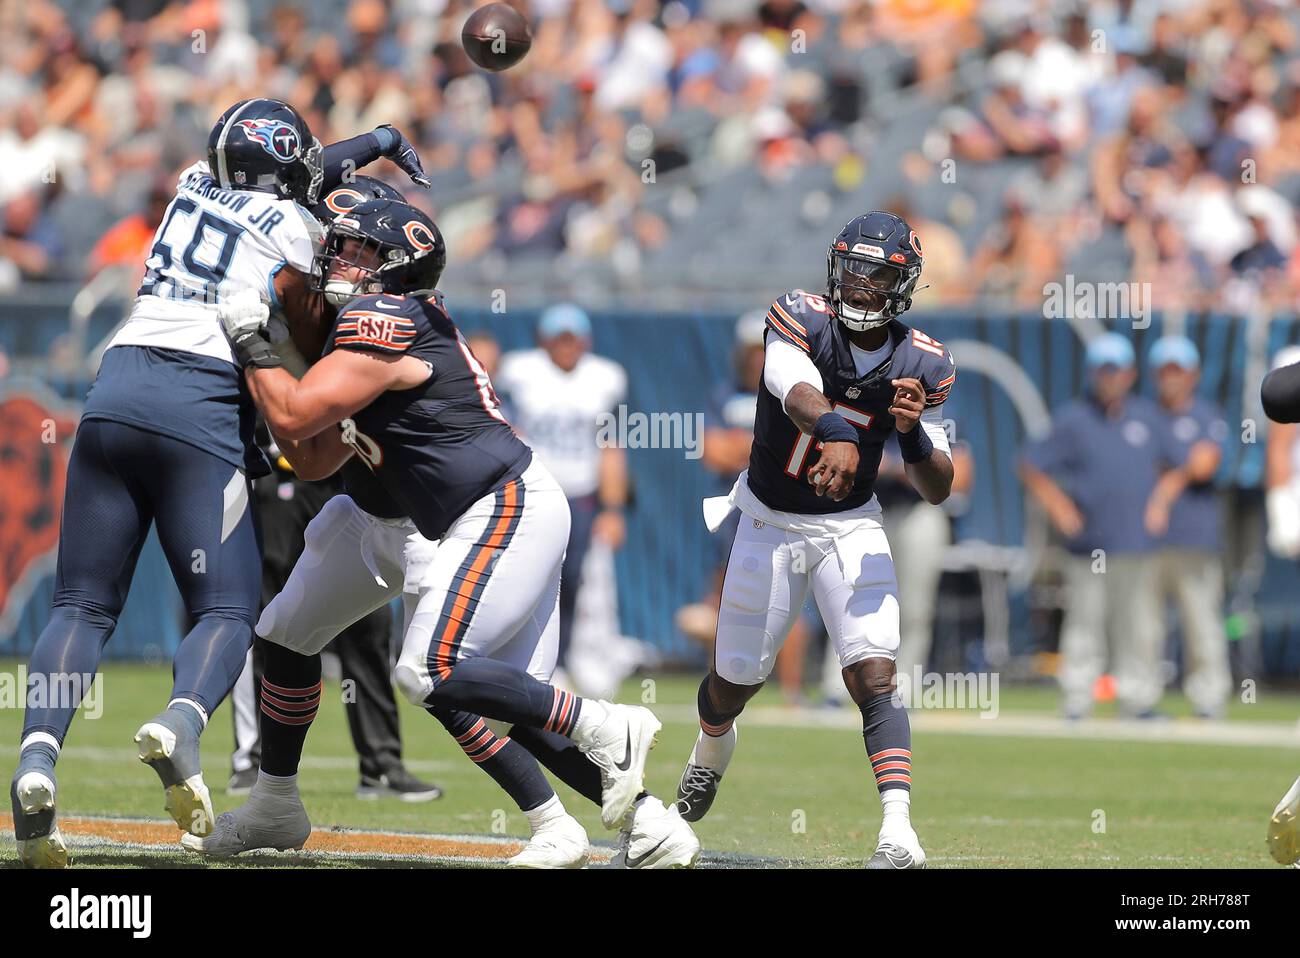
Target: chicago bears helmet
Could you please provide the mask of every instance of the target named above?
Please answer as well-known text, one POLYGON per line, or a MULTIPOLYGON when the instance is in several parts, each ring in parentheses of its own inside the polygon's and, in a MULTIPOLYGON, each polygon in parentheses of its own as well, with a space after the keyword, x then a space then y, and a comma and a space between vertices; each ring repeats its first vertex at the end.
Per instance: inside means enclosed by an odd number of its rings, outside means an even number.
POLYGON ((884 211, 871 211, 851 219, 830 245, 827 255, 827 295, 838 317, 850 330, 861 331, 881 326, 910 308, 911 298, 921 273, 923 262, 922 248, 916 233, 900 216, 884 211))
POLYGON ((323 176, 323 148, 311 132, 306 120, 290 105, 280 100, 256 98, 238 102, 226 110, 214 125, 208 140, 208 162, 212 174, 223 189, 269 192, 283 199, 292 199, 309 206, 318 202, 323 176))
POLYGON ((360 204, 368 200, 383 199, 404 203, 406 199, 402 193, 381 180, 371 176, 357 175, 349 182, 345 182, 331 191, 317 203, 311 206, 310 210, 315 217, 327 226, 337 217, 350 211, 360 204))
POLYGON ((446 263, 446 247, 437 226, 426 214, 404 202, 386 199, 364 201, 333 220, 318 258, 317 275, 318 288, 332 305, 343 306, 355 297, 383 292, 401 295, 427 296, 433 293, 446 263), (361 278, 354 282, 331 276, 336 263, 361 270, 361 278))

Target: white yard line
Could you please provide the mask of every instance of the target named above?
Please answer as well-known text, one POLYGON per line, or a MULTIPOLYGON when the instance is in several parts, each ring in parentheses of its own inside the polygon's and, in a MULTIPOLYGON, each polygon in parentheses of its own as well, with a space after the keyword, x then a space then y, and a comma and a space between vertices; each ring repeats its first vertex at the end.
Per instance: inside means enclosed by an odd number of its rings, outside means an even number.
MULTIPOLYGON (((995 718, 982 718, 978 712, 909 710, 912 728, 919 732, 989 736, 1264 747, 1300 747, 1300 723, 1231 721, 1217 722, 1189 719, 1152 720, 1102 719, 1068 720, 1048 715, 1002 714, 995 718)), ((861 714, 855 709, 815 709, 757 706, 746 709, 739 723, 753 726, 785 728, 828 728, 861 731, 861 714)), ((651 707, 661 720, 674 724, 697 725, 698 719, 694 705, 657 705, 651 707)))

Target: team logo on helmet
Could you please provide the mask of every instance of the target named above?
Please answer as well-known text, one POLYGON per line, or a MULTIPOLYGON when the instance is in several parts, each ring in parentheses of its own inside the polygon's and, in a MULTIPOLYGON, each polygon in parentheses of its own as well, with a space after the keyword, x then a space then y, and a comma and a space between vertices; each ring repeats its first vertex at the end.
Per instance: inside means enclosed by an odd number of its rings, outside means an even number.
POLYGON ((342 214, 348 212, 360 203, 365 201, 365 196, 357 190, 346 187, 339 187, 330 193, 325 199, 325 206, 336 214, 342 214))
POLYGON ((301 144, 298 132, 293 126, 281 120, 270 118, 257 118, 238 121, 238 125, 243 128, 248 139, 260 144, 265 151, 281 162, 290 162, 298 156, 301 144))
POLYGON ((918 234, 914 230, 910 231, 909 242, 912 248, 918 257, 923 257, 922 250, 918 234))
POLYGON ((427 225, 417 220, 412 220, 403 225, 403 231, 409 241, 418 249, 425 251, 432 250, 437 243, 434 235, 427 225))

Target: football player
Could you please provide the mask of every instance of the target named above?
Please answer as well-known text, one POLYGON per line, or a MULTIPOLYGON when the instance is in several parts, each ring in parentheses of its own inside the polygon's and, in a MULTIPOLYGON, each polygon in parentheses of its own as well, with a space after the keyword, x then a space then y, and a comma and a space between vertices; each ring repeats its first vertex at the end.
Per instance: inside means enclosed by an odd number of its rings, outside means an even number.
MULTIPOLYGON (((1298 778, 1277 804, 1270 818, 1267 833, 1267 844, 1271 855, 1279 864, 1300 866, 1300 778, 1298 778)), ((1280 423, 1300 423, 1300 363, 1290 363, 1276 367, 1266 375, 1261 386, 1261 406, 1269 418, 1280 423)))
POLYGON ((199 763, 199 735, 243 668, 258 607, 261 561, 255 515, 249 508, 250 481, 269 470, 253 439, 254 410, 218 316, 219 305, 240 289, 265 296, 286 312, 310 353, 313 317, 295 312, 312 269, 318 225, 305 208, 349 172, 387 155, 417 182, 428 185, 417 155, 403 136, 390 126, 323 148, 297 110, 278 100, 256 98, 239 102, 224 112, 209 134, 207 159, 186 168, 160 225, 131 314, 111 341, 86 402, 69 465, 52 614, 33 651, 18 766, 10 789, 20 860, 34 867, 64 867, 68 853, 57 828, 55 763, 86 683, 91 680, 125 601, 136 561, 152 523, 194 625, 175 652, 172 693, 164 709, 136 731, 139 756, 162 779, 166 808, 183 831, 202 836, 212 829, 213 811, 199 763))
POLYGON ((897 319, 910 307, 923 264, 921 241, 905 221, 889 212, 872 211, 851 220, 828 248, 826 297, 796 290, 773 302, 766 315, 765 359, 750 460, 726 500, 705 502, 706 522, 715 530, 734 507, 742 512, 725 573, 712 667, 697 693, 701 732, 679 783, 678 807, 686 821, 700 821, 712 804, 737 742, 736 718, 769 676, 778 651, 810 588, 838 655, 846 688, 862 713, 865 747, 883 808, 882 827, 868 868, 921 868, 926 860, 910 822, 911 753, 909 719, 896 692, 895 660, 900 638, 896 579, 872 486, 885 440, 895 432, 911 483, 929 502, 940 503, 949 496, 954 473, 940 409, 955 379, 955 362, 945 346, 897 319))
POLYGON ((226 321, 251 389, 284 453, 303 478, 320 478, 342 468, 348 495, 334 499, 308 529, 304 557, 256 626, 268 641, 262 699, 263 759, 257 784, 244 807, 220 817, 213 837, 182 839, 186 847, 219 858, 260 847, 301 848, 311 828, 295 784, 302 746, 321 694, 319 650, 347 623, 403 592, 409 623, 395 675, 404 692, 443 723, 471 757, 509 792, 529 819, 534 838, 512 865, 579 867, 588 859, 587 836, 540 773, 533 755, 566 782, 601 806, 606 826, 623 825, 624 861, 631 867, 691 865, 700 848, 688 825, 641 788, 644 762, 660 724, 648 710, 582 699, 545 684, 556 662, 558 578, 568 532, 568 510, 562 491, 502 417, 491 382, 452 322, 435 287, 445 263, 445 246, 432 220, 404 203, 382 200, 360 204, 330 226, 319 273, 324 296, 342 307, 322 359, 299 383, 269 360, 265 306, 250 297, 247 312, 232 303, 226 321))

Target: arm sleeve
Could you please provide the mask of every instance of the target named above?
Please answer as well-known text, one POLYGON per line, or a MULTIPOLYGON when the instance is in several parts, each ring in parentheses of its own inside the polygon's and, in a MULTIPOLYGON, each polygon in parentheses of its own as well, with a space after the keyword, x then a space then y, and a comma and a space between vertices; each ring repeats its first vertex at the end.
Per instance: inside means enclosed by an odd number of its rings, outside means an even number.
POLYGON ((1264 411, 1269 418, 1279 423, 1293 423, 1300 422, 1300 363, 1277 368, 1266 375, 1261 386, 1261 399, 1264 411))
POLYGON ((361 135, 325 146, 323 152, 323 180, 321 191, 322 198, 339 185, 346 171, 354 173, 380 158, 383 154, 378 138, 372 133, 366 133, 361 135), (351 166, 344 165, 351 160, 351 166))
POLYGON ((824 392, 824 383, 820 373, 806 352, 782 339, 770 336, 766 346, 764 370, 764 382, 768 391, 780 400, 784 409, 787 395, 794 386, 801 382, 808 383, 820 392, 824 392))
POLYGON ((920 419, 920 424, 935 449, 941 451, 950 456, 951 448, 945 426, 945 421, 941 405, 927 407, 922 413, 920 419))

